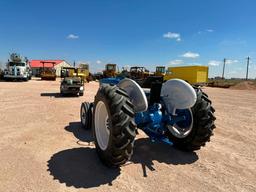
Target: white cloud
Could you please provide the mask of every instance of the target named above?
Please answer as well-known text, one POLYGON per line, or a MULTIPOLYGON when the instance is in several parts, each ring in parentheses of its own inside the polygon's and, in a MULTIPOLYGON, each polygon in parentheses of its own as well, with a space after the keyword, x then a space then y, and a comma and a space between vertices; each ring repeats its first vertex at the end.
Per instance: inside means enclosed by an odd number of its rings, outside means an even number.
MULTIPOLYGON (((210 60, 208 63, 208 65, 213 66, 218 66, 224 63, 223 62, 223 61, 214 60, 210 60)), ((226 64, 232 64, 240 62, 237 60, 226 60, 226 64)))
POLYGON ((240 62, 237 60, 226 60, 226 64, 232 64, 240 62))
POLYGON ((179 65, 184 63, 183 60, 177 60, 179 59, 170 61, 169 62, 168 64, 171 65, 179 65))
POLYGON ((200 55, 198 53, 194 53, 189 51, 185 53, 181 56, 185 58, 190 58, 194 59, 199 57, 200 55))
POLYGON ((101 60, 97 60, 96 63, 97 64, 101 64, 103 62, 101 60))
POLYGON ((65 38, 70 39, 78 39, 80 37, 78 35, 70 34, 65 38))
POLYGON ((213 66, 218 66, 223 62, 215 60, 210 60, 208 63, 208 65, 213 66))
POLYGON ((211 33, 215 31, 212 29, 206 29, 206 31, 211 33))
POLYGON ((212 33, 216 31, 212 29, 207 29, 205 30, 201 30, 196 33, 199 35, 204 34, 208 32, 208 33, 212 33))
POLYGON ((179 42, 180 40, 181 42, 181 35, 178 33, 168 32, 164 34, 163 33, 163 38, 172 39, 174 39, 179 42))

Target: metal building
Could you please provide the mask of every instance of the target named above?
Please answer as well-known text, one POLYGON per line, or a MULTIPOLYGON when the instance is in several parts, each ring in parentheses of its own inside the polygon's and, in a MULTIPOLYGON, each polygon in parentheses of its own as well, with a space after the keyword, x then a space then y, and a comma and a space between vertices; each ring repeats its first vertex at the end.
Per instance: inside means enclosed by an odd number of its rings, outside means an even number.
POLYGON ((30 65, 32 69, 32 75, 35 76, 40 76, 40 73, 43 67, 49 68, 55 67, 53 68, 55 68, 56 72, 56 74, 59 78, 61 74, 61 67, 71 67, 71 65, 64 60, 31 60, 30 63, 30 65), (48 62, 44 64, 44 67, 43 64, 43 62, 48 62), (53 65, 52 63, 55 63, 53 67, 53 65))

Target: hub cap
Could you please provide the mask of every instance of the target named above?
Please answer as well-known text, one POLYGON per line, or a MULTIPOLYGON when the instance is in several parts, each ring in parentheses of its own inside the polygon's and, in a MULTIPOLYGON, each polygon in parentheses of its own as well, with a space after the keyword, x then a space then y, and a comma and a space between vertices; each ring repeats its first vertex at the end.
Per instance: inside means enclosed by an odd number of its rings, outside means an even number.
POLYGON ((81 112, 81 121, 84 126, 86 122, 86 114, 85 109, 86 108, 82 107, 81 112))
POLYGON ((174 124, 173 126, 169 125, 168 128, 171 133, 178 138, 184 138, 188 136, 188 135, 191 131, 193 127, 193 117, 191 109, 186 109, 184 110, 176 110, 176 114, 179 116, 184 116, 185 118, 185 120, 180 121, 174 124))
POLYGON ((110 124, 107 110, 105 104, 101 101, 99 101, 96 106, 95 113, 94 123, 95 125, 95 133, 98 144, 101 149, 102 150, 106 150, 106 149, 108 145, 110 133, 109 130, 109 126, 110 124))

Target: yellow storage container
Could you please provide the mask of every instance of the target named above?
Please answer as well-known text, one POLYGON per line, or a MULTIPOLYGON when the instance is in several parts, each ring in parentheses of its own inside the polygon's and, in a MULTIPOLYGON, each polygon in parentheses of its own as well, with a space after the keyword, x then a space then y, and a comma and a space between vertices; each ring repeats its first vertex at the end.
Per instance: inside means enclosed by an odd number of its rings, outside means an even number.
POLYGON ((208 81, 208 66, 183 66, 179 67, 168 67, 167 73, 165 74, 164 79, 165 80, 173 79, 174 78, 178 78, 186 81, 190 83, 191 84, 200 84, 207 83, 208 81))

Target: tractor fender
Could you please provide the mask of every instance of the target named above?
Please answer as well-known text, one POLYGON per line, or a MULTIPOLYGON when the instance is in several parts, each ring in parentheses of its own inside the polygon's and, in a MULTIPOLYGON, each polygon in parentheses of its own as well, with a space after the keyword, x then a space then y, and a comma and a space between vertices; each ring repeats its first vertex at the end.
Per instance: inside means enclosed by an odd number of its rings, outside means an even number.
POLYGON ((196 93, 194 89, 190 84, 183 80, 179 79, 173 79, 166 81, 163 85, 161 91, 161 97, 164 102, 164 104, 166 107, 169 114, 171 114, 175 115, 176 108, 177 109, 187 109, 193 107, 196 102, 197 98, 197 97, 196 93))
POLYGON ((134 110, 136 113, 139 112, 143 112, 147 110, 148 108, 148 102, 145 94, 143 90, 135 81, 128 78, 126 78, 122 80, 116 85, 120 88, 126 91, 126 92, 130 98, 131 101, 134 106, 134 110))

